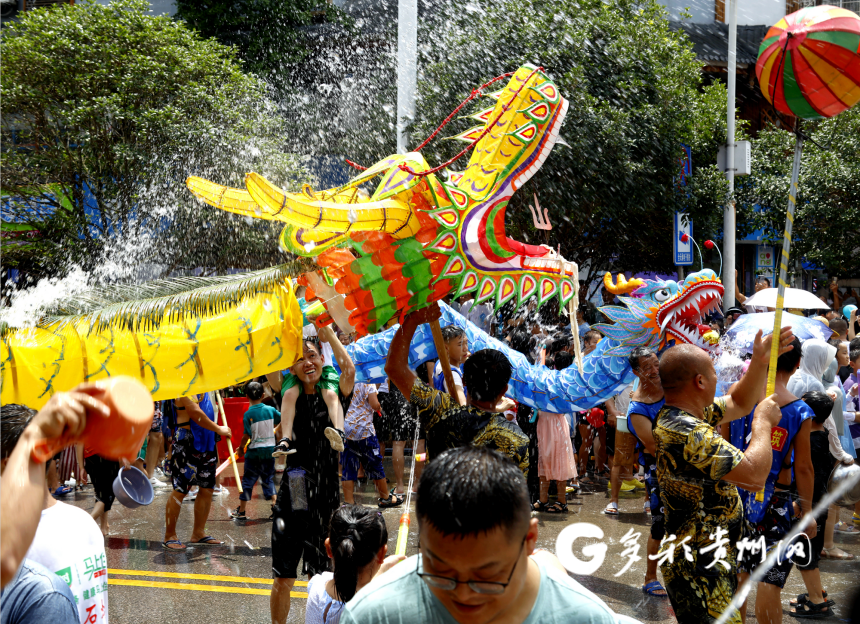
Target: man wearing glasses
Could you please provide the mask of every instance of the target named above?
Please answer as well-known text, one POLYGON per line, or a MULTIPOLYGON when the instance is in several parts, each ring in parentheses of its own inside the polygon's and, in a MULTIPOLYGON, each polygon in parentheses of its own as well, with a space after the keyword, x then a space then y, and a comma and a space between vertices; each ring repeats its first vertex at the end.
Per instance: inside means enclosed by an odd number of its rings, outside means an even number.
POLYGON ((445 451, 428 465, 419 484, 417 503, 420 554, 401 563, 358 594, 345 608, 340 620, 342 624, 370 624, 451 622, 451 617, 460 624, 492 624, 554 621, 561 614, 582 623, 615 624, 615 615, 602 601, 567 576, 556 559, 550 555, 532 557, 538 537, 538 520, 531 518, 528 491, 523 474, 511 460, 497 452, 483 447, 467 446, 445 451))

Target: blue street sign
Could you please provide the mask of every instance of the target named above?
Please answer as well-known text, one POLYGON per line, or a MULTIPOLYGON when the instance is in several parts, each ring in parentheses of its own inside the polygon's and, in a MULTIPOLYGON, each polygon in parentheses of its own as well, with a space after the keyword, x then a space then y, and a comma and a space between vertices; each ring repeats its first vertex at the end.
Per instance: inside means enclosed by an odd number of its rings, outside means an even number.
POLYGON ((692 238, 693 234, 692 227, 692 222, 690 218, 685 219, 685 213, 675 212, 674 219, 674 264, 678 266, 693 265, 693 243, 692 238), (685 233, 688 237, 686 242, 682 241, 685 233))

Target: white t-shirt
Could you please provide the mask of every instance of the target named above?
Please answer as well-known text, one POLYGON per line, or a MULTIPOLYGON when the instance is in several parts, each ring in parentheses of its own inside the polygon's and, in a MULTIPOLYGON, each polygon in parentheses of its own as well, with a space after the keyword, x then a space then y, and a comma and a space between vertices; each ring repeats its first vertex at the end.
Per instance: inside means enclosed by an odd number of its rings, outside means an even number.
POLYGON ((33 541, 26 557, 37 562, 55 573, 68 583, 76 603, 81 624, 108 624, 108 580, 104 538, 96 523, 86 511, 59 501, 52 506, 42 511, 41 518, 33 541))
POLYGON ((338 624, 345 604, 332 598, 325 589, 328 581, 333 579, 333 572, 323 572, 312 577, 308 584, 308 594, 305 612, 305 624, 338 624))
MULTIPOLYGON (((451 371, 454 382, 464 393, 462 377, 460 371, 457 367, 451 367, 451 371)), ((437 360, 434 371, 434 380, 443 374, 441 362, 437 360)), ((447 386, 443 375, 442 377, 442 384, 445 392, 451 393, 447 386)))
POLYGON ((465 317, 483 331, 489 333, 493 317, 493 306, 487 303, 476 305, 470 310, 475 299, 470 299, 461 305, 461 315, 465 317))

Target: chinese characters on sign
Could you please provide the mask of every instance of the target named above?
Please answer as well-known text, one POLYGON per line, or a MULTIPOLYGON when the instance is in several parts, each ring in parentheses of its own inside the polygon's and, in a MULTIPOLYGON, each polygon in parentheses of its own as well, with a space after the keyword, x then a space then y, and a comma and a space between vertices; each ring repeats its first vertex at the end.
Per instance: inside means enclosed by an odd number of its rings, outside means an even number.
MULTIPOLYGON (((608 548, 604 542, 582 546, 582 555, 590 559, 582 560, 573 553, 574 542, 581 538, 603 539, 604 533, 598 526, 588 523, 578 523, 567 526, 559 535, 556 542, 556 554, 564 567, 573 574, 590 575, 597 571, 604 562, 608 548)), ((728 554, 727 547, 731 542, 725 529, 718 527, 715 532, 708 535, 710 542, 696 551, 702 555, 710 554, 713 560, 705 568, 710 569, 718 565, 728 571, 731 567, 726 560, 728 554)), ((688 544, 690 535, 675 544, 676 535, 672 534, 661 539, 660 548, 657 554, 647 556, 652 560, 657 560, 658 564, 673 563, 676 552, 690 562, 694 561, 693 547, 688 544)), ((791 559, 800 564, 807 564, 811 550, 809 538, 802 533, 793 543, 787 545, 781 540, 770 548, 778 550, 778 562, 791 559)), ((642 559, 639 555, 641 533, 629 529, 620 541, 623 549, 619 556, 625 560, 615 577, 619 576, 630 569, 633 564, 642 559)), ((759 556, 763 563, 768 553, 763 535, 753 539, 745 537, 735 543, 738 553, 738 564, 748 557, 759 556)))

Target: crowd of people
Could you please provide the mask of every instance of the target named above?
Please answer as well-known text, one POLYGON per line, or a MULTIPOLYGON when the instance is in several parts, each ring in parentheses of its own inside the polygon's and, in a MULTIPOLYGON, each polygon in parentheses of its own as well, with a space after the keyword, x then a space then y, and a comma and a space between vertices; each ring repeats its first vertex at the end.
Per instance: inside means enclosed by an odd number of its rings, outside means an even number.
MULTIPOLYGON (((852 534, 860 531, 860 503, 850 521, 839 521, 839 506, 813 513, 835 462, 852 463, 860 445, 859 346, 856 311, 822 318, 834 335, 829 341, 798 341, 787 328, 780 334, 775 394, 765 397, 771 338, 757 336, 742 377, 719 398, 714 365, 705 350, 682 344, 659 352, 639 346, 628 357, 636 381, 607 402, 580 413, 558 414, 529 408, 506 397, 512 366, 499 350, 470 351, 464 330, 455 326, 441 328, 451 375, 437 362, 409 368, 409 347, 418 325, 440 319, 440 309, 435 305, 407 315, 391 341, 384 384, 358 383, 346 346, 352 338, 325 326, 305 334, 300 359, 288 370, 247 381, 237 392, 249 400, 236 450, 245 459, 240 503, 230 516, 241 523, 257 480, 271 505, 272 587, 270 606, 272 624, 286 624, 299 571, 310 579, 305 622, 457 621, 461 622, 550 621, 556 614, 575 611, 583 622, 615 622, 615 616, 601 600, 570 578, 555 555, 536 549, 540 514, 567 514, 569 500, 585 490, 609 486, 605 515, 618 517, 621 492, 639 494, 651 520, 643 593, 670 600, 679 623, 709 621, 729 609, 732 622, 745 621, 747 609, 730 605, 739 586, 773 548, 780 548, 792 524, 802 522, 811 547, 808 559, 782 558, 758 583, 755 611, 759 622, 782 621, 782 588, 796 560, 808 591, 789 604, 797 618, 829 616, 835 603, 822 586, 817 561, 854 559, 835 545, 834 533, 852 534), (379 509, 403 506, 409 482, 405 458, 407 445, 430 462, 416 462, 414 485, 420 553, 408 559, 388 554, 388 533, 379 509), (355 504, 355 487, 361 479, 374 483, 377 509, 355 504), (391 444, 393 475, 385 475, 385 445, 391 444), (284 475, 275 487, 279 463, 284 475)), ((102 458, 81 444, 70 447, 79 482, 91 481, 96 501, 92 514, 60 501, 68 493, 55 460, 43 465, 31 453, 35 440, 72 440, 82 430, 88 410, 105 410, 88 384, 55 396, 38 412, 19 405, 2 407, 3 509, 2 556, 3 622, 108 622, 107 571, 103 535, 108 533, 114 478, 133 465, 144 471, 154 487, 168 488, 163 549, 174 553, 193 545, 216 546, 224 543, 205 529, 214 495, 226 492, 216 477, 218 437, 237 439, 229 427, 218 424, 215 402, 208 392, 157 403, 150 431, 135 461, 102 458), (184 499, 194 499, 193 528, 185 541, 175 532, 184 499)), ((575 349, 569 324, 530 323, 530 310, 503 320, 472 300, 450 303, 485 331, 494 333, 534 363, 560 371, 574 364, 575 349)), ((576 312, 583 357, 588 357, 602 340, 594 308, 584 303, 576 312)), ((711 321, 721 333, 747 311, 734 307, 711 321)))

